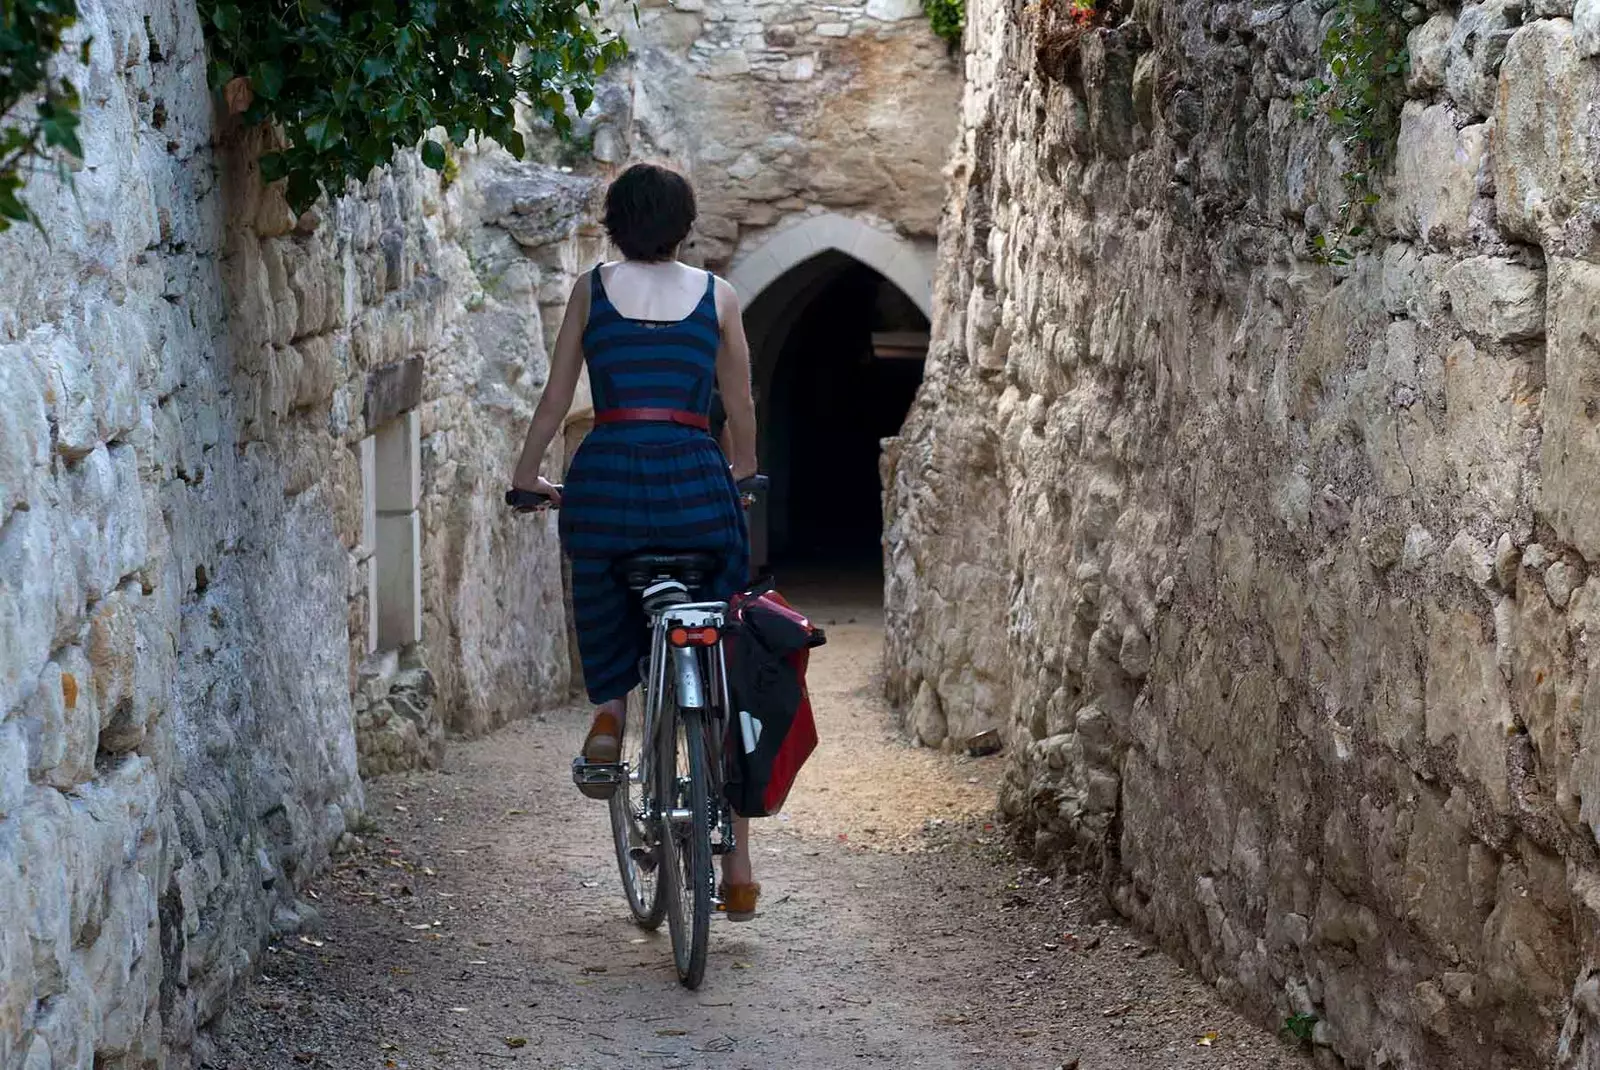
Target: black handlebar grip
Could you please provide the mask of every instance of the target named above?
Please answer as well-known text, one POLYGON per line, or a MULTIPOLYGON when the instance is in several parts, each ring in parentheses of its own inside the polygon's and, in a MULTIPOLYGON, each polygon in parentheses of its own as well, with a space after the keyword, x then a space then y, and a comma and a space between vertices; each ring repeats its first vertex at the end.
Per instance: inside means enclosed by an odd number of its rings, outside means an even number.
POLYGON ((757 494, 767 491, 770 485, 770 478, 763 474, 756 474, 737 483, 737 490, 743 495, 757 494))
POLYGON ((553 500, 547 495, 539 492, 515 488, 505 491, 505 501, 507 505, 515 509, 524 510, 532 510, 548 504, 553 500))

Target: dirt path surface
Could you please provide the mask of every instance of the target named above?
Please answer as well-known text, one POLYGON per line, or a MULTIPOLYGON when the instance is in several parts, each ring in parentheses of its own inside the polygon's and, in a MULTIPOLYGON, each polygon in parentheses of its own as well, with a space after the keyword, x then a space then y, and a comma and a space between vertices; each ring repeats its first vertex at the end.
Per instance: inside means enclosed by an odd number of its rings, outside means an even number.
POLYGON ((715 923, 705 985, 693 993, 676 984, 666 932, 644 934, 630 923, 620 892, 604 805, 580 798, 567 774, 588 719, 582 707, 545 715, 476 742, 452 744, 442 771, 379 780, 367 795, 374 827, 314 890, 320 925, 269 950, 260 977, 218 1029, 203 1064, 216 1070, 572 1068, 955 1068, 1296 1068, 1308 1065, 1284 1044, 1223 1008, 1208 988, 1098 912, 1092 895, 1067 880, 1049 879, 1012 859, 987 819, 1000 758, 973 760, 911 749, 902 741, 874 686, 882 614, 820 590, 797 600, 830 630, 811 673, 823 740, 781 818, 758 823, 751 843, 765 897, 752 924, 715 923))

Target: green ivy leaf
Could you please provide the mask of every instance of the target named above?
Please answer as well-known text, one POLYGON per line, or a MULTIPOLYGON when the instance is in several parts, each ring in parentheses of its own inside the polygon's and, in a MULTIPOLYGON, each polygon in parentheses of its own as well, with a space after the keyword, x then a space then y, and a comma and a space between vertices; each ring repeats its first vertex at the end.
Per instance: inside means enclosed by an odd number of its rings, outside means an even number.
POLYGON ((253 88, 259 95, 269 101, 276 100, 283 89, 285 78, 283 69, 279 61, 274 59, 261 61, 252 69, 251 82, 253 88))
POLYGON ((0 217, 13 222, 27 222, 31 217, 30 212, 17 196, 16 191, 0 184, 0 217))
POLYGON ((262 178, 265 183, 272 183, 284 178, 288 171, 288 162, 284 154, 280 152, 271 152, 261 156, 259 162, 262 178))
POLYGON ((306 135, 308 143, 313 147, 322 150, 328 149, 343 136, 344 128, 341 118, 336 114, 329 114, 315 119, 306 126, 306 135))
POLYGON ((423 143, 421 153, 423 163, 432 170, 440 171, 444 169, 447 158, 444 147, 437 142, 430 139, 423 143))
POLYGON ((211 20, 213 26, 219 31, 225 34, 233 34, 239 27, 242 20, 239 8, 232 4, 220 4, 213 9, 211 20))

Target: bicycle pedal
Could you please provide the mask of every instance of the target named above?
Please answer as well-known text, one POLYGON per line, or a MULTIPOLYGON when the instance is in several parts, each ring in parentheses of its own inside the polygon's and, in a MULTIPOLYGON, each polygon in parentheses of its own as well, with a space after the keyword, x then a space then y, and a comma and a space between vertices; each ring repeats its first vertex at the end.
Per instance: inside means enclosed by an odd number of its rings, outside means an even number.
POLYGON ((620 785, 627 782, 629 770, 627 763, 592 763, 581 757, 574 759, 572 765, 572 776, 574 783, 581 787, 587 785, 620 785))

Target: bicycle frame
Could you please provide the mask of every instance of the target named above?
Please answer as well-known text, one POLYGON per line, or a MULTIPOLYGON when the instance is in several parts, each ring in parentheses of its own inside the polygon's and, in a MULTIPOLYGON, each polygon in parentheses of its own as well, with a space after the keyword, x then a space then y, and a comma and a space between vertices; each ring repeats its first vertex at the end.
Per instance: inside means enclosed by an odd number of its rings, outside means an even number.
MULTIPOLYGON (((724 629, 729 609, 727 602, 699 602, 665 605, 651 612, 652 637, 644 707, 644 737, 655 747, 677 746, 675 740, 662 736, 664 720, 661 714, 670 683, 679 708, 702 715, 712 782, 708 785, 721 842, 712 844, 714 855, 733 850, 734 836, 731 814, 723 798, 722 746, 731 699, 722 638, 709 647, 671 645, 668 636, 673 627, 724 629)), ((645 796, 650 800, 652 818, 660 818, 665 793, 663 785, 653 785, 655 763, 647 763, 645 796)), ((669 816, 674 823, 690 820, 688 812, 673 811, 669 816)))

